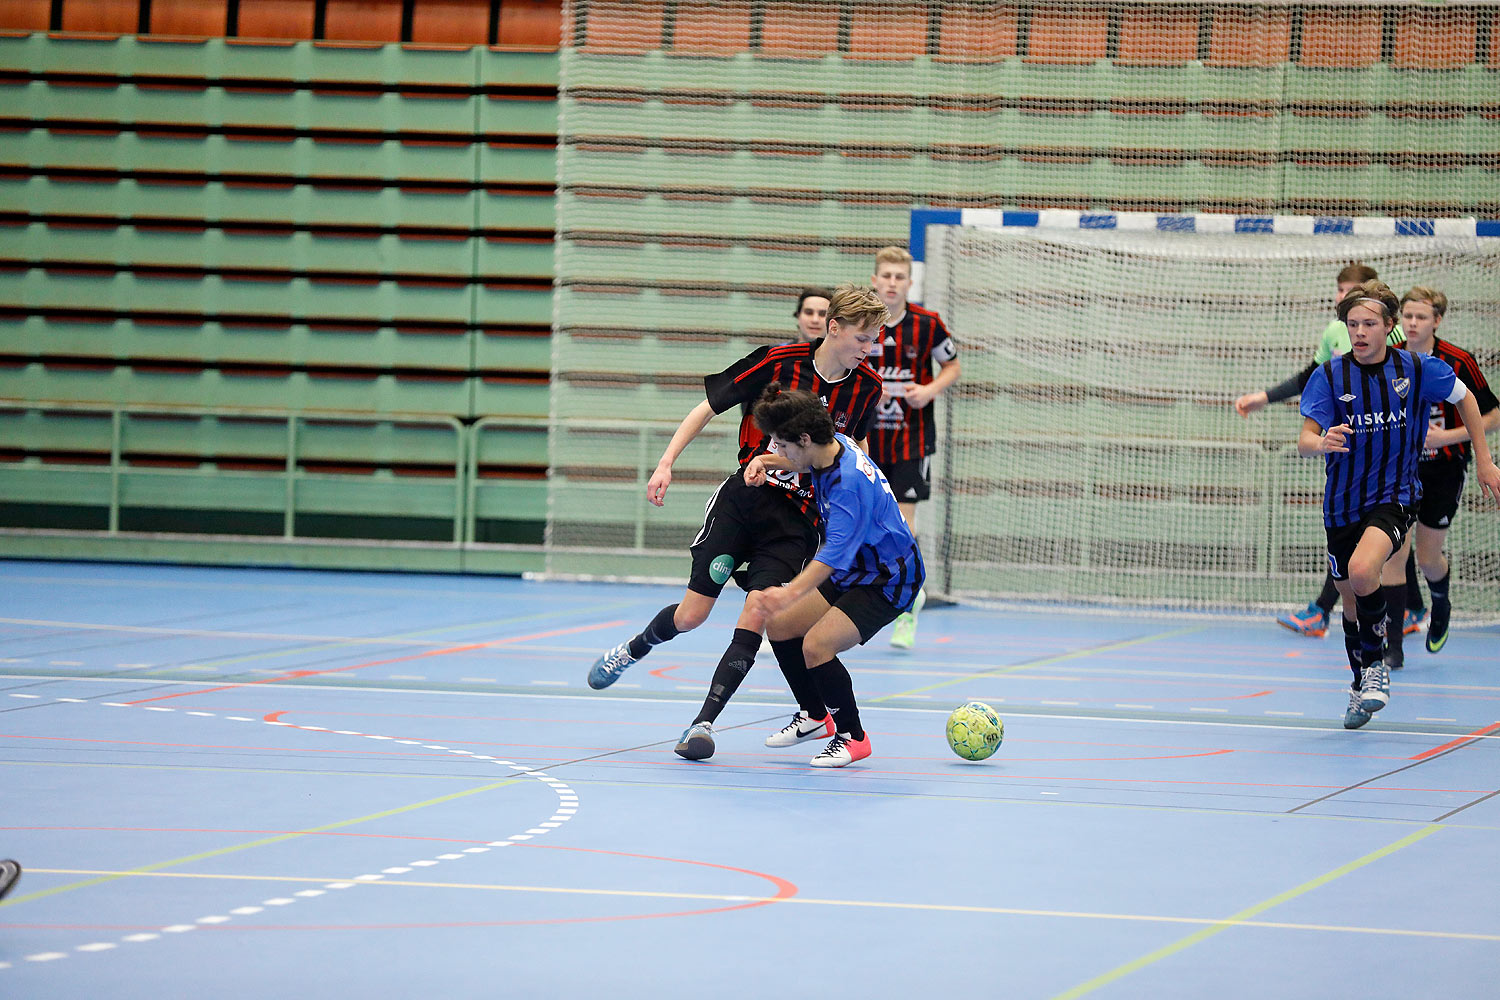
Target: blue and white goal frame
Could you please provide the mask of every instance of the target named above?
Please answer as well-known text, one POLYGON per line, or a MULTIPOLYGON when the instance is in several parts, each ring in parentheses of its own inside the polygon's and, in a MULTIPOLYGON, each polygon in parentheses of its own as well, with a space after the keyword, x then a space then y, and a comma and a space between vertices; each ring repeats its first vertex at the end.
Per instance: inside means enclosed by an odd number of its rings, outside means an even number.
POLYGON ((1389 236, 1461 236, 1500 237, 1500 221, 1471 218, 1424 218, 1273 215, 1235 215, 1223 213, 1170 214, 1143 212, 1100 212, 1055 209, 1028 211, 993 209, 922 209, 911 210, 908 248, 913 258, 911 300, 921 304, 926 255, 927 227, 934 225, 969 226, 998 229, 1009 228, 1147 231, 1228 234, 1253 234, 1389 236))

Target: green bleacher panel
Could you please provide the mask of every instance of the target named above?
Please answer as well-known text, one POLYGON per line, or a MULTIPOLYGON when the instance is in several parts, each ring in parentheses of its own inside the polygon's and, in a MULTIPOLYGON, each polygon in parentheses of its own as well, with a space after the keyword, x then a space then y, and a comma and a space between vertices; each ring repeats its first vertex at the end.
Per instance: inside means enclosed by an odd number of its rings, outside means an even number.
POLYGON ((477 417, 498 416, 546 417, 549 409, 549 385, 544 380, 498 376, 478 376, 471 381, 471 407, 465 412, 477 417))
POLYGON ((473 150, 469 144, 447 145, 405 143, 395 139, 357 143, 307 137, 257 138, 215 134, 199 135, 140 134, 129 130, 108 133, 53 130, 37 126, 9 145, 8 162, 25 164, 37 169, 67 167, 128 171, 163 170, 209 174, 255 174, 295 177, 468 181, 473 175, 473 150))
POLYGON ((475 287, 474 320, 481 324, 517 324, 550 325, 552 318, 552 299, 550 282, 546 284, 532 283, 506 285, 502 280, 479 285, 475 287))
POLYGON ((213 181, 197 184, 166 184, 130 179, 81 182, 40 176, 26 178, 0 177, 0 211, 29 212, 38 215, 98 215, 123 218, 136 217, 299 224, 443 227, 467 230, 473 225, 476 194, 471 191, 404 191, 399 188, 344 188, 328 185, 297 184, 254 186, 213 181))
POLYGON ((549 232, 555 229, 557 213, 556 200, 550 187, 545 191, 518 193, 513 191, 485 190, 478 194, 478 225, 486 231, 494 230, 517 229, 549 232))
POLYGON ((86 303, 90 308, 138 312, 164 311, 210 317, 227 315, 343 319, 377 322, 468 322, 470 290, 466 284, 438 286, 409 282, 290 278, 286 280, 238 280, 212 275, 179 278, 142 274, 79 274, 31 267, 19 281, 13 273, 0 273, 0 298, 36 311, 61 311, 86 303))
POLYGON ((478 101, 479 116, 478 132, 487 135, 526 135, 555 137, 557 130, 557 104, 555 96, 540 97, 500 94, 485 96, 478 101))
POLYGON ((492 140, 479 145, 478 179, 484 184, 554 184, 556 177, 556 151, 551 145, 521 144, 507 144, 500 140, 492 140))
POLYGON ((480 330, 473 335, 473 366, 480 371, 503 371, 545 374, 551 372, 552 340, 549 328, 534 329, 480 330))
POLYGON ((35 357, 178 359, 206 366, 224 363, 271 365, 341 366, 434 369, 465 373, 471 368, 471 332, 461 329, 416 330, 386 326, 363 328, 311 326, 299 323, 284 326, 228 325, 215 322, 156 322, 116 319, 99 323, 33 314, 19 321, 0 323, 0 351, 35 357))
MULTIPOLYGON (((271 369, 222 370, 198 369, 186 364, 162 366, 32 362, 24 365, 0 367, 0 400, 42 401, 51 400, 101 404, 160 405, 232 410, 271 408, 307 412, 334 411, 378 414, 459 415, 470 413, 471 380, 463 376, 373 374, 328 370, 314 373, 271 369)), ((545 414, 545 384, 541 384, 541 405, 532 407, 545 414)))
MULTIPOLYGON (((184 268, 237 269, 282 272, 319 271, 357 274, 420 275, 448 278, 464 276, 472 268, 474 248, 468 239, 403 239, 394 234, 353 238, 303 231, 268 234, 207 229, 200 232, 99 223, 81 229, 76 222, 32 222, 17 240, 0 249, 0 255, 29 262, 70 261, 104 264, 171 266, 184 268)), ((548 264, 542 271, 530 270, 512 273, 550 274, 551 243, 543 245, 548 264)), ((508 262, 503 257, 492 266, 503 271, 508 262)))
POLYGON ((478 274, 486 277, 505 276, 534 277, 550 279, 553 271, 554 248, 551 239, 508 240, 491 238, 478 241, 475 251, 477 256, 473 264, 478 274))

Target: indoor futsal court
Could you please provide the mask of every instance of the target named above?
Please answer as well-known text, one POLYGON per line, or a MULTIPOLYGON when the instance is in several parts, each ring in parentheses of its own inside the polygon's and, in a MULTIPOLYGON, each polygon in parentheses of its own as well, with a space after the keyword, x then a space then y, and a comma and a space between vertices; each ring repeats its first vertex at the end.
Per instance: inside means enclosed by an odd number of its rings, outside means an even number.
POLYGON ((926 996, 952 989, 1018 997, 1337 996, 1483 996, 1500 960, 1500 911, 1491 877, 1500 812, 1495 629, 1456 629, 1441 658, 1413 650, 1379 719, 1355 733, 1339 726, 1348 671, 1337 643, 1297 637, 1266 620, 931 609, 917 650, 893 651, 881 637, 847 655, 875 753, 839 771, 810 769, 811 746, 769 751, 761 741, 793 711, 776 668, 762 661, 721 719, 719 753, 703 763, 680 760, 671 747, 697 705, 722 641, 726 612, 641 661, 610 691, 589 691, 583 676, 596 653, 675 594, 674 588, 427 576, 8 561, 0 578, 0 749, 5 787, 0 856, 21 859, 26 874, 0 909, 0 994, 8 998, 341 996, 656 996, 697 991, 757 997, 807 985, 846 996, 926 996), (970 697, 995 705, 1007 724, 1000 752, 980 764, 955 758, 942 735, 947 712, 970 697))

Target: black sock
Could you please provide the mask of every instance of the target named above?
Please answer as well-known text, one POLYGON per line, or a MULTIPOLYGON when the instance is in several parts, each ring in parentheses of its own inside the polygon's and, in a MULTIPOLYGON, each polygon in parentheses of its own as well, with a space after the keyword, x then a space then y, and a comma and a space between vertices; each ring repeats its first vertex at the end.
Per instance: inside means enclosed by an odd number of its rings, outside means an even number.
POLYGON ((1361 684, 1362 676, 1359 626, 1357 620, 1342 617, 1346 654, 1354 676, 1353 687, 1357 689, 1361 684))
POLYGON ((678 605, 674 604, 659 611, 648 626, 628 643, 628 651, 635 660, 644 657, 654 646, 671 639, 679 634, 674 619, 678 605))
POLYGON ((814 720, 826 719, 828 711, 815 681, 807 667, 803 653, 803 639, 799 638, 771 641, 772 648, 782 672, 801 710, 814 720))
POLYGON ((731 643, 721 657, 712 677, 709 693, 694 722, 714 722, 740 685, 748 671, 752 667, 760 645, 761 637, 759 633, 736 627, 731 643))
POLYGON ((1327 616, 1331 614, 1338 600, 1338 592, 1331 573, 1327 573, 1324 580, 1323 587, 1315 603, 1327 616))
POLYGON ((1451 577, 1451 566, 1441 579, 1434 581, 1429 579, 1428 584, 1434 611, 1441 608, 1445 611, 1450 609, 1449 596, 1449 589, 1451 577))
POLYGON ((850 735, 855 741, 864 740, 865 733, 860 724, 859 714, 852 687, 852 679, 845 667, 838 658, 834 658, 808 672, 813 675, 823 701, 833 713, 837 732, 850 735))
POLYGON ((1409 552, 1406 568, 1406 581, 1405 585, 1406 597, 1403 608, 1408 607, 1414 611, 1420 612, 1424 610, 1425 606, 1419 581, 1414 546, 1409 552))
POLYGON ((1385 631, 1386 603, 1382 588, 1378 588, 1370 595, 1357 595, 1357 614, 1361 659, 1362 665, 1372 665, 1383 659, 1383 638, 1381 633, 1385 631))
POLYGON ((1398 585, 1382 587, 1387 606, 1386 619, 1385 652, 1384 657, 1389 668, 1404 665, 1403 635, 1407 596, 1407 584, 1403 583, 1398 585))

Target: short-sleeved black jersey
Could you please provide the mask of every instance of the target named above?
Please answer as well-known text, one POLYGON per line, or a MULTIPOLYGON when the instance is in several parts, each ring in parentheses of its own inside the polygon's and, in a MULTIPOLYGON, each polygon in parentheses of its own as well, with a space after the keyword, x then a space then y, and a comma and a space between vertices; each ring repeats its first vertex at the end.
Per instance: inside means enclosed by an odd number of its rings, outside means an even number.
MULTIPOLYGON (((867 437, 881 391, 881 377, 866 361, 837 381, 826 380, 815 368, 814 355, 822 339, 813 342, 760 347, 724 371, 704 377, 707 400, 715 413, 722 413, 740 404, 753 404, 770 382, 778 382, 786 389, 800 389, 815 393, 827 406, 837 431, 858 440, 867 437)), ((741 468, 755 455, 767 452, 769 440, 755 424, 748 407, 741 417, 738 460, 741 468)), ((811 477, 790 473, 768 475, 767 484, 782 488, 805 512, 813 513, 811 477)))
MULTIPOLYGON (((1473 394, 1482 415, 1500 405, 1473 356, 1469 352, 1435 337, 1431 353, 1449 364, 1455 374, 1473 394)), ((1433 454, 1422 453, 1422 461, 1452 461, 1467 463, 1471 457, 1471 446, 1468 441, 1436 449, 1433 454)), ((1464 426, 1455 404, 1443 402, 1432 405, 1430 419, 1448 429, 1464 426)))
MULTIPOLYGON (((870 358, 886 383, 928 384, 935 378, 934 361, 944 363, 957 358, 956 346, 937 312, 909 304, 901 320, 883 329, 882 352, 870 358)), ((880 465, 919 459, 935 451, 936 441, 935 403, 913 411, 901 397, 893 397, 880 405, 871 429, 868 453, 880 465)))

